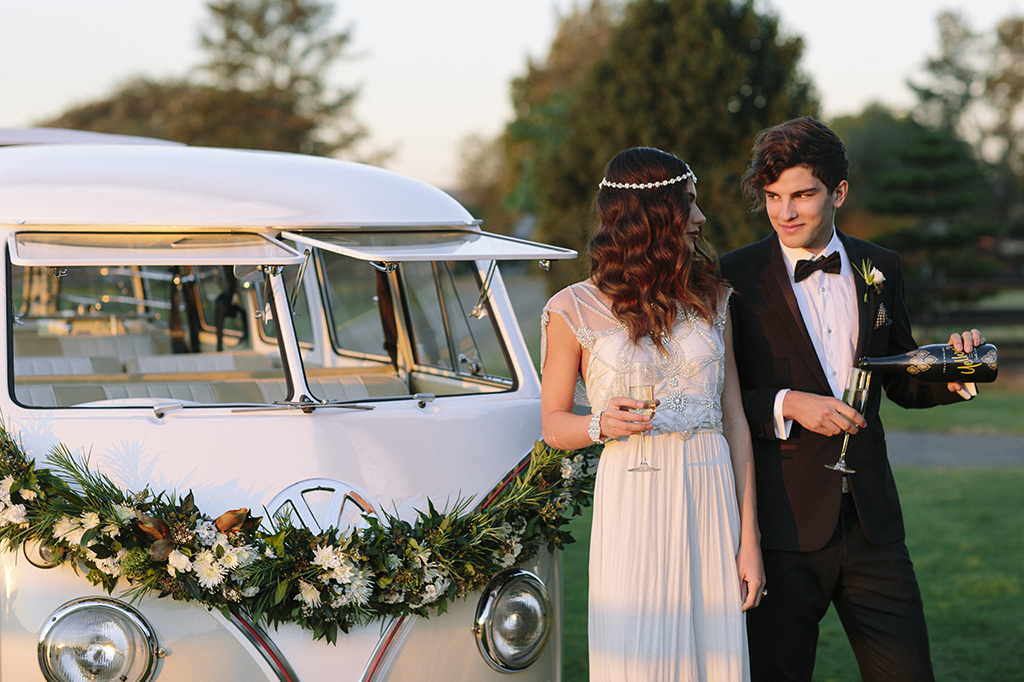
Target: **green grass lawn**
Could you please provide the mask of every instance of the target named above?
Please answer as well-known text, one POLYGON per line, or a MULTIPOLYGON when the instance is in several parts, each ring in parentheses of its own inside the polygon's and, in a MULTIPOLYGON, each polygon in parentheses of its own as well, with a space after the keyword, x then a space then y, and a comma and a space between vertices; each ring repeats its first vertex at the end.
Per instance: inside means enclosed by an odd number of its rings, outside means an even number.
POLYGON ((880 417, 887 430, 934 431, 969 433, 995 433, 1024 434, 1024 392, 1013 392, 1001 390, 994 385, 979 385, 979 396, 969 402, 926 409, 905 409, 884 398, 881 404, 880 417))
MULTIPOLYGON (((895 470, 907 527, 907 542, 922 590, 937 680, 952 682, 1008 682, 1024 679, 1021 668, 1024 657, 1024 476, 1024 468, 960 469, 901 468, 895 470)), ((1000 433, 1024 433, 1019 417, 1024 411, 1024 394, 984 390, 981 400, 957 407, 955 421, 944 408, 911 411, 888 405, 882 415, 888 429, 972 430, 1000 433)), ((588 679, 586 622, 587 578, 590 513, 573 520, 571 528, 576 541, 564 553, 565 596, 563 681, 584 682, 588 679)), ((856 663, 835 611, 831 609, 822 624, 814 682, 852 682, 860 679, 856 663)))

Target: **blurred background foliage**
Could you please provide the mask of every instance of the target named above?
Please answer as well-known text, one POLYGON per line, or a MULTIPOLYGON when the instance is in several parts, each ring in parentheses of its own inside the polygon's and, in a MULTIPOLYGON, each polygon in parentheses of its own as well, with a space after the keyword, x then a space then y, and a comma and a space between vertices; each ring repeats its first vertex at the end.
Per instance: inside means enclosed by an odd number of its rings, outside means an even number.
MULTIPOLYGON (((754 136, 763 128, 803 114, 821 116, 814 84, 801 69, 802 40, 779 30, 779 18, 752 0, 584 0, 558 19, 557 32, 545 56, 527 61, 523 73, 509 85, 514 117, 497 138, 469 137, 463 143, 458 187, 449 188, 490 230, 579 249, 582 259, 556 263, 548 279, 549 292, 587 276, 586 242, 596 222, 592 204, 605 162, 620 150, 637 145, 654 146, 679 155, 696 170, 701 206, 709 220, 704 236, 722 253, 766 235, 771 228, 762 213, 751 213, 739 187, 754 136)), ((1024 345, 1024 17, 1008 17, 988 33, 978 33, 959 12, 938 14, 939 43, 908 84, 918 104, 906 112, 872 103, 859 113, 827 121, 845 141, 851 162, 851 194, 837 221, 843 231, 896 249, 904 259, 912 314, 922 340, 929 340, 930 330, 962 324, 1000 330, 993 339, 1024 345)), ((41 125, 158 137, 192 144, 302 152, 384 163, 389 152, 368 146, 368 131, 351 110, 359 89, 331 87, 329 73, 348 58, 353 29, 331 30, 333 3, 314 0, 219 0, 206 3, 210 14, 199 35, 207 62, 180 77, 160 80, 137 77, 96 101, 80 105, 41 125)))

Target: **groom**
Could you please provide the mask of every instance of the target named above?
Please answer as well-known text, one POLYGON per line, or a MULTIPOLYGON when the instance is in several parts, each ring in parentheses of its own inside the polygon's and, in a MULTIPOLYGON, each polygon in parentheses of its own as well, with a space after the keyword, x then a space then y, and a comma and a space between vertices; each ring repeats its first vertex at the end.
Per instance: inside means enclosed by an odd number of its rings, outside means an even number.
MULTIPOLYGON (((830 128, 807 116, 760 132, 743 186, 767 212, 775 234, 721 257, 721 269, 736 293, 731 298, 734 345, 744 404, 754 443, 759 520, 769 596, 747 614, 752 681, 812 680, 819 622, 833 602, 856 655, 863 680, 933 680, 921 595, 905 543, 902 515, 878 412, 883 388, 889 399, 902 406, 918 408, 961 401, 968 388, 961 384, 931 385, 903 375, 874 373, 868 403, 863 415, 840 401, 851 368, 861 356, 891 356, 916 348, 905 304, 900 260, 896 253, 840 233, 834 227, 835 213, 847 197, 847 159, 843 143, 830 128), (850 433, 846 462, 855 473, 844 474, 827 467, 839 458, 843 431, 850 433)), ((970 350, 984 341, 977 330, 949 337, 958 350, 970 350)))

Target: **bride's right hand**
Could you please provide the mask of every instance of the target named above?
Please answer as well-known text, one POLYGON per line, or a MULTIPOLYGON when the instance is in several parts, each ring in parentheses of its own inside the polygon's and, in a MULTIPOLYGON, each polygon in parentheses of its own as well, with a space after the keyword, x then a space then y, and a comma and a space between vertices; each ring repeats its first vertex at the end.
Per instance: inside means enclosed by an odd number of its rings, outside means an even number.
MULTIPOLYGON (((629 410, 643 408, 643 402, 638 400, 626 397, 615 397, 610 399, 600 420, 601 432, 604 437, 614 438, 625 437, 651 430, 653 426, 650 422, 651 416, 630 412, 629 410)), ((656 406, 660 404, 660 400, 656 400, 656 406)))

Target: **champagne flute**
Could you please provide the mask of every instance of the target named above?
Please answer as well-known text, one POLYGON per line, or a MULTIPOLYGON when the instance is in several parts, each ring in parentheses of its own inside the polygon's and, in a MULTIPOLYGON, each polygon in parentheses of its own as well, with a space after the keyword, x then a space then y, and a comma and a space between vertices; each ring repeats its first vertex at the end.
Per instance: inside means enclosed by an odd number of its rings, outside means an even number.
MULTIPOLYGON (((848 384, 843 396, 843 402, 863 414, 867 401, 870 383, 870 371, 853 368, 849 377, 848 384)), ((845 459, 850 433, 845 431, 840 457, 835 465, 824 465, 828 468, 846 473, 855 473, 854 469, 847 468, 845 459)))
MULTIPOLYGON (((628 385, 629 397, 642 402, 644 407, 628 411, 637 414, 645 414, 653 418, 656 405, 654 395, 656 372, 655 363, 647 362, 636 362, 630 368, 628 379, 628 385)), ((637 467, 629 469, 629 471, 644 472, 657 471, 660 469, 649 466, 647 459, 647 451, 650 446, 650 434, 646 431, 640 435, 641 464, 637 467)))

